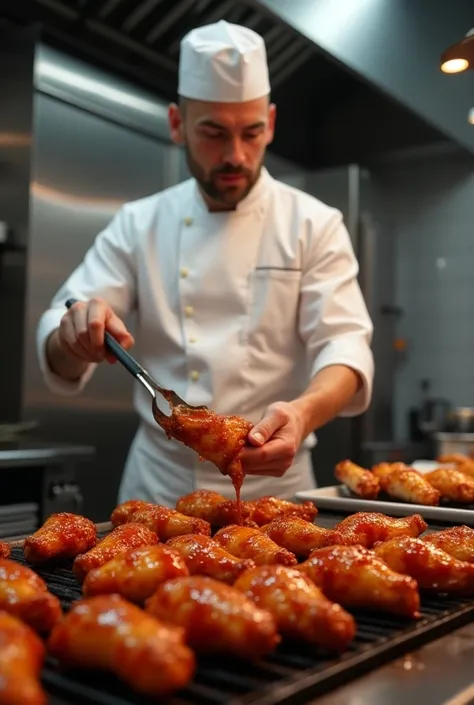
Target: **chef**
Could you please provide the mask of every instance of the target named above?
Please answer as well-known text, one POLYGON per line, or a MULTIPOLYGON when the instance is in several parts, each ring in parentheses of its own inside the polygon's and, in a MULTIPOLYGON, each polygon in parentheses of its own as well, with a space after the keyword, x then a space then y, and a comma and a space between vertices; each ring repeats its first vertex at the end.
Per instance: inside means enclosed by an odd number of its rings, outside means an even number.
MULTIPOLYGON (((180 184, 121 207, 59 291, 40 320, 37 333, 39 362, 47 385, 60 395, 79 395, 102 360, 111 361, 104 348, 104 329, 134 353, 151 375, 193 405, 205 404, 219 413, 243 415, 255 424, 242 457, 247 476, 242 495, 245 500, 269 494, 286 499, 315 486, 310 451, 316 440, 313 432, 336 417, 360 415, 369 405, 373 383, 372 326, 357 280, 358 265, 340 212, 313 197, 272 178, 263 164, 266 149, 273 138, 276 110, 270 99, 270 83, 264 42, 259 35, 247 28, 222 21, 192 30, 182 39, 179 69, 178 102, 168 108, 171 139, 184 148, 192 177, 180 184), (127 330, 122 319, 136 312, 135 339, 127 330), (66 312, 65 301, 72 296, 80 301, 66 312)), ((204 487, 234 497, 231 481, 181 443, 167 439, 152 417, 149 395, 137 383, 134 395, 140 424, 128 455, 117 501, 138 498, 173 506, 180 496, 204 487)))

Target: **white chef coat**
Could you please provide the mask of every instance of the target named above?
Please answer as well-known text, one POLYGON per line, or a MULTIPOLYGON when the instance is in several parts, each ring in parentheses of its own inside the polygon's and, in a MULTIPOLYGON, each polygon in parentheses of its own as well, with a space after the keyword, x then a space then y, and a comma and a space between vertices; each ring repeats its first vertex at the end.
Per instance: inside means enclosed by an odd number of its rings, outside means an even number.
MULTIPOLYGON (((373 378, 372 324, 357 281, 358 264, 340 212, 307 194, 275 180, 264 168, 256 185, 234 211, 209 212, 193 178, 156 194, 122 206, 110 224, 100 233, 84 259, 55 296, 39 323, 37 335, 39 362, 47 385, 59 394, 72 395, 80 393, 97 367, 92 363, 79 381, 65 381, 51 372, 45 359, 45 342, 65 312, 65 301, 72 296, 80 300, 103 297, 120 318, 137 309, 134 354, 153 377, 193 405, 205 404, 219 413, 243 415, 255 424, 271 402, 294 400, 308 385, 312 376, 329 364, 346 364, 361 374, 362 387, 341 415, 350 416, 363 412, 370 402, 373 378)), ((232 498, 232 483, 209 462, 199 462, 196 453, 166 436, 153 419, 149 394, 137 383, 134 402, 142 423, 130 448, 118 500, 141 498, 173 506, 178 497, 199 488, 210 488, 232 498)), ((251 498, 269 494, 280 497, 293 497, 295 492, 315 486, 310 457, 311 436, 298 452, 293 465, 282 478, 246 476, 242 497, 251 498)))

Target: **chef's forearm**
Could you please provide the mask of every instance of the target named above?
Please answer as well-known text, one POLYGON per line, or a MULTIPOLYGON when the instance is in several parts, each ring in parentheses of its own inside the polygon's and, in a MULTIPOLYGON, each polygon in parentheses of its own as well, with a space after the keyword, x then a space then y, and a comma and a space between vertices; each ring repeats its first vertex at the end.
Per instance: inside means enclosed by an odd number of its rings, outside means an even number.
POLYGON ((314 376, 309 386, 303 394, 291 403, 298 411, 303 423, 303 437, 305 438, 312 432, 323 426, 337 416, 350 402, 362 385, 362 379, 356 371, 344 365, 332 365, 324 368, 314 376))
POLYGON ((50 335, 46 342, 46 358, 49 366, 53 373, 66 380, 73 381, 79 380, 81 376, 85 373, 88 367, 88 363, 67 353, 61 345, 59 338, 59 329, 55 329, 50 335))

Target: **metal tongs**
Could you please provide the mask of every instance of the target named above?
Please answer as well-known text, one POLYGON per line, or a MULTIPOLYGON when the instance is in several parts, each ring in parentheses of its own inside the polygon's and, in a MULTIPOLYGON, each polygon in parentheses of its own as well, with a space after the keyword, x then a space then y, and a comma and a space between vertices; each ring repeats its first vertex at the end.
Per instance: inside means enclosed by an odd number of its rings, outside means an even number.
MULTIPOLYGON (((190 405, 181 398, 175 391, 161 387, 151 376, 118 342, 108 331, 105 331, 104 338, 105 345, 107 348, 126 369, 130 374, 134 376, 149 393, 152 397, 152 411, 156 422, 160 425, 160 421, 164 418, 168 418, 158 407, 156 400, 156 392, 162 395, 172 409, 176 406, 182 406, 189 409, 207 409, 206 405, 196 406, 190 405)), ((69 310, 79 300, 72 298, 66 301, 66 306, 69 310)))

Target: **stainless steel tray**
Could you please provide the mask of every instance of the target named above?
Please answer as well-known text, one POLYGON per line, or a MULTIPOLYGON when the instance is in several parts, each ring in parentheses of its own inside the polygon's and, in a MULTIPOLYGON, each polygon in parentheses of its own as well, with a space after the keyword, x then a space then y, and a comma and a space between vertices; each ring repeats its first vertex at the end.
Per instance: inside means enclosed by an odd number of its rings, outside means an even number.
POLYGON ((336 512, 341 510, 353 513, 360 511, 380 512, 394 516, 408 516, 416 513, 421 515, 424 519, 446 523, 465 524, 474 527, 474 509, 442 506, 433 507, 380 499, 372 500, 362 499, 354 495, 343 485, 337 485, 312 490, 297 492, 296 499, 313 501, 317 508, 336 512))

